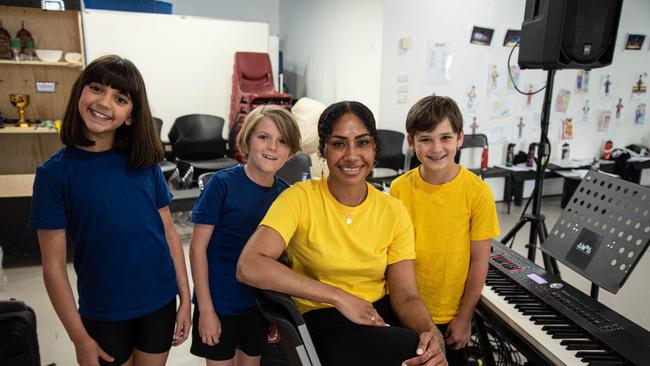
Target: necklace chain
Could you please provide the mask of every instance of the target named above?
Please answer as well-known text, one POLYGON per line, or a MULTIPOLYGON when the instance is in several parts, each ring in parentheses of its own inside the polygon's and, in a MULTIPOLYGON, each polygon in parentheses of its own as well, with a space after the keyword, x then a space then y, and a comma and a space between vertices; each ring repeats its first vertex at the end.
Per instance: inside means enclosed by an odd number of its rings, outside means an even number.
MULTIPOLYGON (((345 221, 349 226, 352 222, 352 219, 350 214, 346 209, 347 206, 343 204, 343 209, 345 217, 345 221)), ((366 185, 366 190, 362 191, 362 193, 358 201, 354 207, 356 207, 360 205, 364 198, 366 194, 367 187, 366 185)))

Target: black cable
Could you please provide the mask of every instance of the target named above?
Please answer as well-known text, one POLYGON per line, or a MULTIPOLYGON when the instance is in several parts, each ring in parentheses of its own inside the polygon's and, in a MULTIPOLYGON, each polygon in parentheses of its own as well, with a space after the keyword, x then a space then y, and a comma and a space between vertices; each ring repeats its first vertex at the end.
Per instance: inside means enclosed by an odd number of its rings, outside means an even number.
POLYGON ((546 88, 546 85, 545 85, 536 91, 530 93, 521 91, 516 84, 512 76, 510 65, 511 57, 513 53, 515 48, 519 46, 519 42, 517 42, 512 48, 510 53, 508 57, 507 65, 508 73, 510 79, 516 91, 524 95, 532 95, 536 94, 540 92, 546 88))

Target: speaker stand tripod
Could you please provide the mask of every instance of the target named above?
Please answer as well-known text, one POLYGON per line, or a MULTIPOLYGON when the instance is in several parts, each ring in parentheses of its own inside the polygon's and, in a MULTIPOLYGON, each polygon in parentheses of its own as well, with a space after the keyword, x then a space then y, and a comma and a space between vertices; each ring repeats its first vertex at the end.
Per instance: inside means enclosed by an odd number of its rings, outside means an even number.
MULTIPOLYGON (((536 256, 536 249, 541 248, 548 235, 548 230, 545 223, 545 218, 541 213, 541 205, 543 185, 545 169, 550 155, 550 146, 548 140, 548 133, 553 84, 556 70, 551 68, 548 72, 540 124, 541 130, 541 134, 538 149, 536 169, 535 183, 532 200, 533 205, 531 214, 523 214, 518 223, 502 238, 501 242, 506 245, 527 223, 531 223, 529 239, 527 246, 528 251, 527 258, 534 263, 536 256)), ((560 275, 555 259, 542 251, 542 255, 545 269, 553 275, 558 276, 560 275)))

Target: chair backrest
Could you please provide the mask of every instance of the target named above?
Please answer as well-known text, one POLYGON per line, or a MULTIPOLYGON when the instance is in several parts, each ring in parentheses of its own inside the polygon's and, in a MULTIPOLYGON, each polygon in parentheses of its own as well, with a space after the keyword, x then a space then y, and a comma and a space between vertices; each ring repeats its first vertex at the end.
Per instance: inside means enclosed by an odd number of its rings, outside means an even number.
POLYGON ((161 131, 163 123, 162 119, 155 117, 153 117, 154 126, 158 136, 160 140, 161 138, 161 131))
POLYGON ((233 82, 237 84, 242 91, 247 92, 275 92, 272 74, 272 70, 270 60, 268 53, 246 52, 235 52, 234 74, 234 78, 233 82))
MULTIPOLYGON (((290 366, 320 366, 321 364, 310 335, 306 324, 302 316, 290 297, 286 294, 276 292, 269 290, 257 290, 255 298, 261 313, 271 322, 276 324, 281 336, 281 343, 285 351, 290 366)), ((288 260, 285 256, 281 256, 278 261, 285 265, 289 266, 288 260)))
POLYGON ((214 172, 208 172, 201 174, 198 178, 198 186, 201 192, 202 191, 203 191, 207 185, 211 177, 213 176, 214 172))
POLYGON ((460 162, 461 154, 461 149, 472 148, 483 148, 488 146, 488 140, 486 134, 465 134, 463 143, 460 148, 455 157, 455 162, 458 163, 460 162))
POLYGON ((223 127, 225 122, 223 118, 217 116, 201 114, 192 114, 178 117, 175 121, 168 135, 172 149, 173 155, 178 158, 192 160, 206 160, 220 158, 226 156, 226 140, 222 137, 223 127))
POLYGON ((377 167, 382 168, 389 168, 395 170, 396 172, 401 170, 404 168, 405 160, 405 155, 403 152, 403 147, 405 136, 403 133, 397 131, 378 129, 378 135, 381 145, 381 153, 377 161, 377 167))
POLYGON ((311 160, 309 155, 299 152, 290 159, 284 165, 281 169, 277 171, 276 175, 289 184, 293 184, 302 180, 303 174, 304 173, 310 174, 311 160))

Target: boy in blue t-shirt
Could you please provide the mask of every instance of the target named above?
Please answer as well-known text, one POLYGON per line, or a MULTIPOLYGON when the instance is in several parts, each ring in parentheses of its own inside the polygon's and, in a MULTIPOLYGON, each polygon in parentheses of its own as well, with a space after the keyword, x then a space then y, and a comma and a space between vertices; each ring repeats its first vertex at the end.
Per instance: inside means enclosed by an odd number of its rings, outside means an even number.
POLYGON ((288 185, 274 175, 300 147, 300 132, 291 114, 281 107, 268 105, 256 108, 247 117, 237 138, 237 145, 247 158, 244 165, 217 172, 212 177, 196 203, 192 215, 194 226, 190 247, 190 259, 195 288, 195 309, 191 353, 206 358, 209 366, 230 364, 245 365, 258 365, 267 339, 268 324, 257 309, 251 289, 236 280, 236 265, 243 248, 272 203, 288 185))

